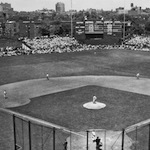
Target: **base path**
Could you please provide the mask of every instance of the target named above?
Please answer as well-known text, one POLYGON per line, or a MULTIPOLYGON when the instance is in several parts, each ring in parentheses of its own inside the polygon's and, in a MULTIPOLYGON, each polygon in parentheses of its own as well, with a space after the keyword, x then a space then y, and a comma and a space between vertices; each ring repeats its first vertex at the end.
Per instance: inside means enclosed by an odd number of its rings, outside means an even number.
POLYGON ((72 76, 70 77, 62 77, 50 78, 50 80, 46 80, 46 78, 39 79, 29 80, 7 84, 0 86, 0 108, 4 108, 13 107, 24 105, 30 102, 30 98, 36 97, 49 94, 67 90, 76 88, 89 85, 94 85, 104 87, 112 88, 120 90, 125 91, 142 94, 146 95, 150 95, 150 79, 145 78, 141 78, 137 81, 136 77, 115 76, 72 76), (4 90, 6 90, 7 94, 7 99, 4 98, 4 90))

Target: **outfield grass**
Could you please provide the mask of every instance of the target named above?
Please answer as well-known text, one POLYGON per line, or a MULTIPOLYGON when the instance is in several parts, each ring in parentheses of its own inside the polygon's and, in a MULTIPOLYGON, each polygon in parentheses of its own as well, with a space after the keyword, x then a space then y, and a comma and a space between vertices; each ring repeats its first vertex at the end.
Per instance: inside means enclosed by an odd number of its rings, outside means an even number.
POLYGON ((121 75, 134 76, 138 72, 145 77, 150 77, 150 64, 149 66, 150 58, 150 52, 144 52, 124 50, 97 50, 97 54, 95 56, 93 51, 87 51, 71 53, 55 54, 28 55, 30 56, 25 55, 16 57, 17 56, 9 57, 0 57, 0 85, 12 82, 22 81, 23 80, 34 79, 44 77, 47 71, 51 77, 61 76, 82 75, 121 75))
MULTIPOLYGON (((84 130, 88 128, 103 128, 113 130, 120 130, 123 128, 138 122, 149 118, 150 110, 149 111, 150 106, 149 97, 143 95, 106 88, 99 87, 95 86, 89 86, 81 88, 53 94, 35 98, 33 98, 30 104, 16 108, 12 109, 35 117, 42 118, 49 121, 69 128, 78 131, 84 130), (97 95, 101 102, 103 102, 107 105, 104 109, 96 111, 87 110, 82 107, 83 103, 93 100, 92 99, 93 94, 97 95), (62 113, 58 113, 59 110, 62 113)), ((45 73, 49 73, 50 77, 64 76, 87 75, 113 75, 134 76, 138 72, 144 77, 150 78, 150 52, 144 52, 124 50, 97 50, 95 56, 93 51, 89 51, 70 53, 57 54, 53 54, 29 55, 30 56, 25 55, 21 56, 5 57, 0 57, 0 85, 20 81, 45 77, 45 73)), ((6 150, 4 149, 11 150, 12 148, 12 141, 13 137, 11 135, 12 129, 11 118, 5 114, 1 113, 0 118, 0 150, 6 150)))

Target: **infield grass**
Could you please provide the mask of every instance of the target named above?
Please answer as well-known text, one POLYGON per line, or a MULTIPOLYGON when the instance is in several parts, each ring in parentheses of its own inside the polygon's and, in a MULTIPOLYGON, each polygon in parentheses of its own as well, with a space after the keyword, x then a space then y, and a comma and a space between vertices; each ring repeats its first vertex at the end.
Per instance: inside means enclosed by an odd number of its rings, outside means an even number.
POLYGON ((92 128, 112 130, 121 130, 126 127, 139 122, 149 119, 150 109, 150 103, 149 96, 143 95, 107 88, 96 86, 87 86, 75 89, 48 95, 43 96, 31 99, 31 103, 27 104, 27 105, 14 108, 11 108, 12 110, 28 115, 48 121, 55 124, 63 126, 76 131, 85 131, 88 129, 92 128), (84 103, 92 101, 93 95, 97 95, 97 101, 107 104, 105 108, 98 110, 89 110, 83 107, 84 103))

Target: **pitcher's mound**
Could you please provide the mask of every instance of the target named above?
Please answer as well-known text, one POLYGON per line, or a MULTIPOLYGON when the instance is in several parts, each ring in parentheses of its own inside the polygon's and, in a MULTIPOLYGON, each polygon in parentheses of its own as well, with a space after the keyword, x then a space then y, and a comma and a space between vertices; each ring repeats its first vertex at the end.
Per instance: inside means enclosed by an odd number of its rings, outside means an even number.
POLYGON ((105 105, 107 104, 101 103, 96 101, 95 103, 91 102, 86 103, 82 106, 88 109, 101 109, 107 106, 105 105))

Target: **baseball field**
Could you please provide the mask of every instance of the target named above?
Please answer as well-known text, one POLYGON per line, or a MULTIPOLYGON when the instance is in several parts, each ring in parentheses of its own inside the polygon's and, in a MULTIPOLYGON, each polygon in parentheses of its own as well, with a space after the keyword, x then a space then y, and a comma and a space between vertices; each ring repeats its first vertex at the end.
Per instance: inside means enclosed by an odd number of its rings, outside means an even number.
MULTIPOLYGON (((124 50, 97 50, 93 51, 86 51, 70 53, 64 53, 60 54, 56 53, 51 54, 31 55, 27 55, 7 57, 0 57, 0 107, 43 120, 66 128, 78 133, 83 133, 87 130, 92 129, 103 129, 107 131, 110 137, 112 134, 120 132, 124 128, 146 121, 149 122, 150 116, 150 69, 150 53, 148 52, 124 50), (92 101, 93 95, 96 95, 98 101, 106 104, 105 108, 98 110, 91 110, 83 108, 83 104, 92 101), (7 99, 4 99, 3 91, 7 90, 7 99), (136 80, 136 73, 140 73, 140 79, 136 80), (46 79, 47 72, 49 75, 49 80, 46 79)), ((13 146, 13 138, 12 134, 13 130, 12 123, 12 116, 1 111, 0 116, 0 150, 11 150, 13 146)), ((136 149, 144 150, 147 149, 148 142, 148 138, 144 139, 143 136, 148 137, 144 134, 149 130, 143 130, 143 132, 139 131, 136 149), (141 142, 147 144, 143 144, 140 148, 141 142)), ((135 146, 133 146, 135 142, 133 137, 128 135, 129 140, 126 149, 127 150, 135 149, 135 146)), ((97 135, 102 136, 98 132, 97 135)))

